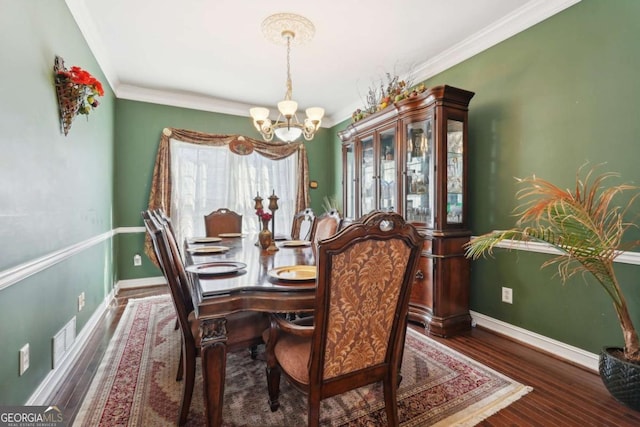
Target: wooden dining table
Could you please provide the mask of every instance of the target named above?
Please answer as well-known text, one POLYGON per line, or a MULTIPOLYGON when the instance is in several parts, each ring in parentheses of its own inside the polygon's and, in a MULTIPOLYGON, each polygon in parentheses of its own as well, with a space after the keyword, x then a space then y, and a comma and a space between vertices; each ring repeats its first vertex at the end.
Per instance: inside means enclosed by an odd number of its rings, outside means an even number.
POLYGON ((208 426, 221 426, 227 350, 227 337, 234 332, 227 330, 226 317, 234 312, 255 311, 271 313, 306 312, 313 310, 315 298, 315 279, 305 280, 288 275, 289 267, 296 269, 310 269, 298 266, 315 266, 315 248, 310 244, 305 246, 300 242, 276 242, 277 251, 267 251, 256 245, 257 235, 248 234, 235 237, 224 237, 218 242, 193 243, 194 238, 185 241, 185 264, 192 278, 192 296, 201 336, 201 359, 203 370, 205 414, 208 426), (217 249, 206 249, 212 246, 222 247, 219 252, 209 253, 217 249), (222 274, 218 273, 220 263, 226 264, 222 274), (213 271, 213 275, 206 275, 205 271, 213 271))

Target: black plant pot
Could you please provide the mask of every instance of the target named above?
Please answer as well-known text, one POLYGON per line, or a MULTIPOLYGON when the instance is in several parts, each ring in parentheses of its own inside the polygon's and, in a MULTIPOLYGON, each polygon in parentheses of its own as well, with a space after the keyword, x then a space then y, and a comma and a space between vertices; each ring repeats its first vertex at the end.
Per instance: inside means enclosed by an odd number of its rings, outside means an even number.
POLYGON ((614 398, 623 404, 637 411, 640 411, 640 364, 631 363, 622 358, 616 356, 618 354, 623 355, 621 348, 605 347, 600 351, 599 364, 599 372, 602 380, 608 390, 614 398))

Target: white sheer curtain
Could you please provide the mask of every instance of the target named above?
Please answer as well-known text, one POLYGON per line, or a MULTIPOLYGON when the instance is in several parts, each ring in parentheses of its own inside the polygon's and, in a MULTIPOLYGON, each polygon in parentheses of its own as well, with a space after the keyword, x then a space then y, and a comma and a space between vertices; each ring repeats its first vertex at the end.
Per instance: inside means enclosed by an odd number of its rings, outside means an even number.
POLYGON ((278 197, 278 209, 275 215, 275 235, 289 235, 295 208, 297 175, 297 154, 280 160, 270 160, 255 152, 248 155, 237 155, 230 151, 227 146, 204 146, 170 139, 172 189, 171 194, 171 212, 172 220, 178 239, 205 235, 204 216, 220 208, 227 208, 243 215, 243 233, 251 233, 259 231, 259 222, 254 209, 254 199, 258 193, 263 199, 264 210, 268 211, 269 201, 268 197, 274 192, 278 197))

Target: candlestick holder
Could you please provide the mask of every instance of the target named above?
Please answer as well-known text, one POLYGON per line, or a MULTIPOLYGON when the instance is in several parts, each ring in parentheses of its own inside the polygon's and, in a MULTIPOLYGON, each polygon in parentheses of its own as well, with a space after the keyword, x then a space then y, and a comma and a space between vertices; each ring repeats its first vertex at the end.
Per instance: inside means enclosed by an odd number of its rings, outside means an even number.
POLYGON ((269 207, 268 207, 272 214, 272 240, 271 245, 266 249, 269 251, 277 251, 279 250, 275 243, 275 236, 276 238, 275 229, 275 211, 278 210, 278 206, 277 202, 279 198, 275 194, 275 190, 273 190, 272 196, 269 196, 269 207))
MULTIPOLYGON (((262 219, 258 212, 259 211, 263 210, 263 206, 262 201, 264 200, 260 197, 259 192, 258 192, 255 198, 253 199, 255 203, 254 204, 254 209, 256 212, 258 220, 259 225, 258 228, 258 232, 260 232, 262 228, 262 219)), ((258 237, 255 243, 256 246, 260 246, 260 243, 258 237)))

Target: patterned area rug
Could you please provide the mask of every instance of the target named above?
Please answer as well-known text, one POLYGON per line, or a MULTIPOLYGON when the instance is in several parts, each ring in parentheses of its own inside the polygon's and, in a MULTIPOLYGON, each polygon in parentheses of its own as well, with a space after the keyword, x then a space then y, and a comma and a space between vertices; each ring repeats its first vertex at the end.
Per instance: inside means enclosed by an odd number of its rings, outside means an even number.
MULTIPOLYGON (((142 299, 130 300, 75 421, 74 426, 176 426, 182 383, 175 381, 180 345, 180 331, 175 329, 175 312, 167 295, 142 299)), ((532 390, 414 331, 408 329, 402 369, 403 380, 398 391, 399 416, 402 426, 473 426, 532 390)), ((280 409, 273 413, 269 410, 264 357, 252 361, 247 351, 228 355, 223 416, 225 426, 306 426, 306 396, 288 386, 286 379, 281 381, 280 409)), ((328 426, 384 426, 386 421, 381 385, 373 385, 322 401, 321 424, 328 426)), ((197 379, 187 426, 205 425, 200 364, 198 363, 197 379)))

